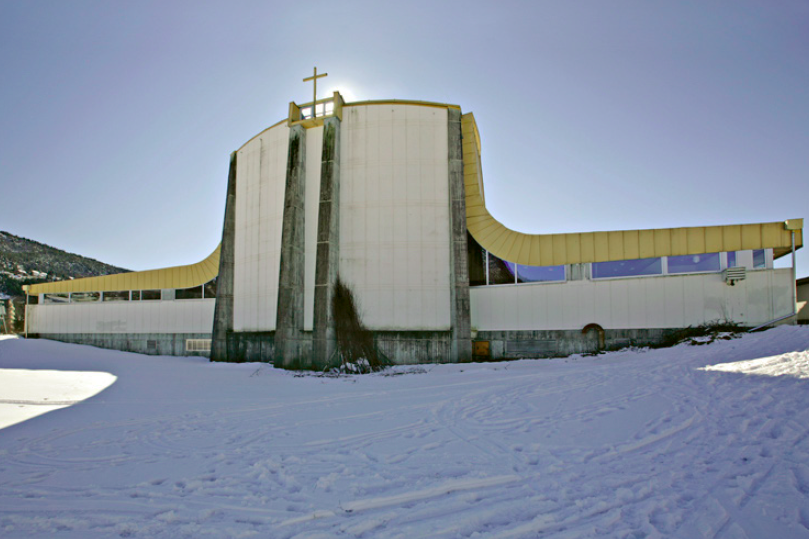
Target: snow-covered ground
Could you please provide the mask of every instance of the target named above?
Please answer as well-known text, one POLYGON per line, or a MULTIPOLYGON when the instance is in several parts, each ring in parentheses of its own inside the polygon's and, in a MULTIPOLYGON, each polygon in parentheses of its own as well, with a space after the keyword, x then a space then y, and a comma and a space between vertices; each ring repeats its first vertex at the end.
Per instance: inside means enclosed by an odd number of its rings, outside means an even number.
POLYGON ((16 411, 52 405, 63 407, 0 430, 0 537, 268 537, 272 538, 383 537, 550 537, 809 538, 809 327, 783 327, 708 345, 549 360, 400 368, 392 374, 334 378, 300 376, 256 364, 211 364, 202 359, 141 356, 53 342, 12 339, 0 340, 0 397, 8 424, 16 411))

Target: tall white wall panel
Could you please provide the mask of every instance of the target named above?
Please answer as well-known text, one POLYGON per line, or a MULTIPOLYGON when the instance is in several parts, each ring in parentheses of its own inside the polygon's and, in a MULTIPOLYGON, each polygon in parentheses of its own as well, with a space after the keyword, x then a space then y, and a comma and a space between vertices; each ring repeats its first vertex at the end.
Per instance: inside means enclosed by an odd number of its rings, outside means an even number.
POLYGON ((756 326, 792 312, 791 269, 748 271, 746 280, 729 287, 717 273, 550 283, 478 287, 470 288, 472 328, 479 330, 575 330, 595 322, 606 329, 678 328, 729 319, 745 326, 756 326))
POLYGON ((103 333, 107 334, 124 333, 210 333, 212 329, 215 299, 189 299, 185 300, 165 301, 102 302, 58 305, 28 305, 28 327, 30 333, 103 333))
POLYGON ((234 331, 267 331, 275 329, 277 302, 288 141, 288 128, 284 123, 262 133, 238 151, 235 214, 234 286, 234 331))
POLYGON ((305 244, 304 251, 305 255, 304 294, 304 330, 313 330, 313 324, 317 234, 320 190, 320 179, 322 156, 323 126, 310 128, 306 131, 305 194, 304 204, 305 212, 305 244))
POLYGON ((447 135, 447 109, 412 105, 388 105, 347 106, 343 112, 341 148, 340 233, 340 276, 355 290, 367 327, 380 330, 445 330, 450 328, 450 236, 447 135))

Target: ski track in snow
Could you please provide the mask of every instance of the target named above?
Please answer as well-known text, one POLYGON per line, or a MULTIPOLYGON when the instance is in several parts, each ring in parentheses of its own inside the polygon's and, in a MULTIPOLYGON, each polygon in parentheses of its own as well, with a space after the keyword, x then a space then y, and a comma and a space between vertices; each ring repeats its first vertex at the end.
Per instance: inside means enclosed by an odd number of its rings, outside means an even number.
MULTIPOLYGON (((713 344, 546 360, 401 368, 402 376, 303 377, 257 365, 210 364, 199 358, 150 357, 45 341, 1 340, 0 368, 106 372, 118 378, 113 385, 89 399, 0 430, 0 537, 251 537, 514 538, 661 537, 737 539, 809 537, 809 327, 784 327, 713 344)), ((75 402, 66 392, 58 404, 75 402)), ((45 402, 39 394, 26 402, 45 402)))

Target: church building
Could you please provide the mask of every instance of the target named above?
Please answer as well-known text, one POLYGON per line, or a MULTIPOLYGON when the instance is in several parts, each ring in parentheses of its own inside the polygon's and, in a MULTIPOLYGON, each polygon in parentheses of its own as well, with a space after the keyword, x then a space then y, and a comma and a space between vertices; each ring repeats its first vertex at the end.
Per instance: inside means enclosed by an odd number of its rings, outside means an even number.
POLYGON ((376 348, 390 361, 398 364, 545 357, 658 342, 677 329, 723 321, 750 328, 795 316, 795 267, 776 270, 772 262, 802 246, 802 219, 756 224, 540 235, 509 230, 487 211, 481 167, 481 143, 474 116, 453 104, 393 100, 346 103, 336 91, 330 97, 299 105, 290 102, 288 117, 260 132, 231 154, 221 243, 207 259, 187 266, 28 286, 27 331, 30 336, 152 354, 179 355, 201 354, 217 361, 263 361, 287 368, 321 369, 337 363, 332 299, 337 278, 351 289, 358 303, 363 324, 372 332, 376 348))

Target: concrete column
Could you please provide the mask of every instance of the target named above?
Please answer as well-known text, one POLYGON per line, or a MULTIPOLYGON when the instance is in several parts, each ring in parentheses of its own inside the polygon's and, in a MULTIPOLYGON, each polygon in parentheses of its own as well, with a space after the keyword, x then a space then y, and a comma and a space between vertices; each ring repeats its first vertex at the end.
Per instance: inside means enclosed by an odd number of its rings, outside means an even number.
POLYGON ((461 121, 460 109, 448 108, 448 159, 450 202, 451 282, 451 354, 450 361, 455 362, 471 361, 472 353, 469 284, 469 273, 463 160, 461 121))
POLYGON ((277 315, 274 362, 275 367, 292 368, 306 368, 308 363, 302 355, 304 312, 305 222, 305 161, 306 133, 303 126, 297 125, 290 128, 289 134, 288 155, 284 201, 277 315))
POLYGON ((217 279, 217 292, 212 333, 211 354, 210 361, 236 361, 228 353, 227 339, 228 333, 233 331, 234 297, 233 299, 234 272, 235 222, 236 174, 237 153, 233 152, 231 156, 227 187, 226 204, 220 252, 219 272, 217 279))
POLYGON ((315 278, 313 366, 321 370, 327 365, 336 347, 335 328, 331 304, 339 266, 339 200, 340 178, 340 145, 341 121, 336 116, 324 119, 323 139, 318 219, 316 265, 315 278))

